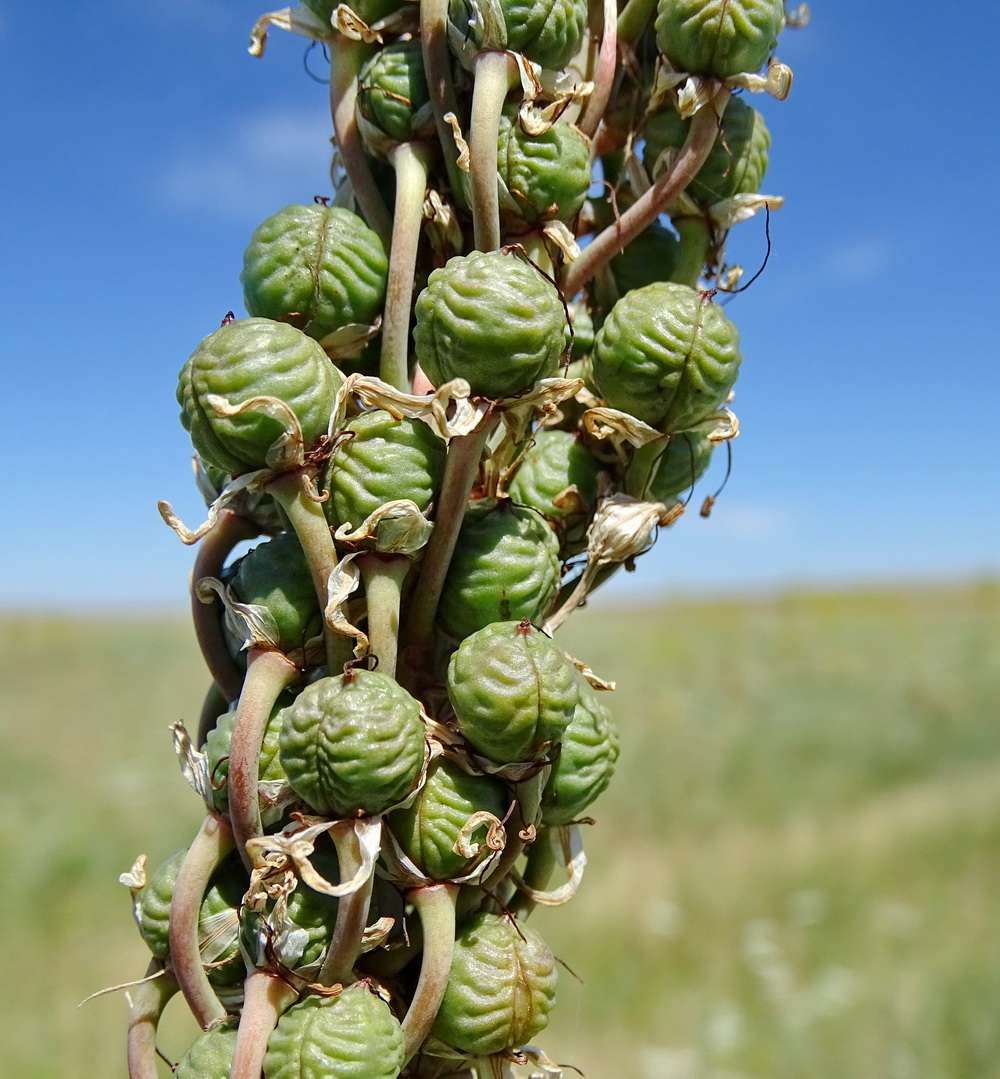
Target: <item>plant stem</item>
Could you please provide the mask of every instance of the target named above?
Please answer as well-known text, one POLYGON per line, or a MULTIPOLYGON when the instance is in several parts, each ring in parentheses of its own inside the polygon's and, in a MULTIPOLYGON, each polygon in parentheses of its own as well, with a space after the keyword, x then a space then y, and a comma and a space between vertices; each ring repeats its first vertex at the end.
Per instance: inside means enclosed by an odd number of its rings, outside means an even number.
MULTIPOLYGON (((553 829, 543 826, 528 851, 525 869, 522 878, 525 885, 536 891, 546 891, 557 862, 555 854, 553 829)), ((509 905, 511 910, 517 917, 527 917, 536 905, 535 901, 529 898, 524 892, 518 891, 509 905)))
POLYGON ((672 219, 672 223, 680 238, 678 260, 670 277, 670 281, 696 287, 699 278, 704 270, 708 249, 711 242, 711 233, 708 225, 704 218, 692 216, 683 216, 672 219))
MULTIPOLYGON (((374 880, 373 874, 360 889, 338 899, 337 915, 330 946, 316 980, 322 985, 330 987, 336 984, 346 985, 354 981, 353 968, 360 953, 363 935, 367 922, 374 880)), ((348 880, 356 875, 362 864, 358 852, 358 841, 351 821, 341 821, 329 832, 336 847, 340 880, 348 880)))
POLYGON ((495 866, 483 883, 483 887, 488 891, 494 890, 507 876, 523 852, 528 842, 524 837, 539 820, 541 797, 552 766, 545 765, 536 774, 516 785, 517 801, 508 835, 507 843, 495 866))
POLYGON ((457 150, 452 129, 444 119, 445 114, 461 115, 454 89, 450 53, 447 40, 448 0, 420 0, 420 35, 426 79, 440 144, 453 195, 458 202, 462 200, 463 185, 457 166, 457 150))
POLYGON ((467 435, 454 437, 449 443, 441 491, 435 511, 435 520, 419 576, 411 599, 404 637, 407 648, 424 650, 430 645, 439 600, 466 509, 468 498, 478 473, 483 450, 497 420, 496 416, 486 415, 476 430, 467 435))
POLYGON ((701 168, 715 142, 720 118, 729 97, 729 90, 721 90, 712 100, 698 111, 692 120, 686 140, 670 171, 665 173, 614 222, 597 235, 570 266, 561 287, 566 298, 574 297, 596 273, 657 218, 660 212, 680 194, 701 168))
POLYGON ((588 137, 593 137, 606 111, 614 83, 617 65, 617 0, 603 0, 603 19, 602 34, 599 55, 593 78, 594 87, 576 126, 588 137))
POLYGON ((238 705, 230 747, 227 783, 230 821, 234 840, 247 871, 252 872, 253 866, 246 849, 246 841, 262 834, 259 797, 259 761, 264 733, 274 705, 282 691, 300 675, 299 669, 280 652, 255 648, 250 650, 246 678, 238 705))
POLYGON ((497 178, 497 147, 500 118, 507 93, 518 77, 516 64, 510 53, 494 50, 484 50, 476 56, 469 136, 470 164, 470 179, 475 245, 478 250, 487 251, 498 249, 500 245, 499 198, 497 178))
POLYGON ((412 297, 429 167, 430 154, 426 147, 414 142, 403 142, 394 147, 388 156, 396 175, 395 213, 392 230, 391 252, 382 333, 382 344, 379 375, 382 380, 405 392, 410 390, 408 367, 412 297))
POLYGON ((360 556, 358 563, 364 583, 367 607, 368 631, 371 652, 378 656, 378 671, 395 678, 397 659, 401 593, 403 584, 411 565, 410 556, 373 553, 360 556))
POLYGON ((368 49, 362 42, 351 40, 338 32, 328 43, 331 55, 330 82, 330 108, 337 147, 355 198, 367 223, 379 236, 385 250, 389 252, 392 236, 392 223, 363 148, 356 118, 357 77, 368 49))
POLYGON ((220 716, 228 710, 229 702, 214 680, 205 696, 200 714, 196 745, 199 749, 204 746, 208 735, 215 726, 220 716))
POLYGON ((404 1061, 409 1061, 427 1037, 439 1009, 447 985, 451 967, 456 925, 455 904, 458 886, 449 882, 419 887, 408 891, 407 896, 419 914, 423 933, 424 946, 420 973, 411 1003, 402 1022, 405 1050, 404 1061))
POLYGON ((215 682, 229 702, 239 697, 242 680, 242 674, 230 655, 223 631, 220 600, 213 592, 209 602, 202 601, 197 592, 197 584, 204 577, 220 577, 227 558, 236 544, 259 535, 259 528, 248 520, 228 509, 222 509, 212 527, 199 544, 190 580, 190 595, 192 619, 196 638, 206 664, 215 682))
POLYGON ((127 994, 129 1009, 129 1019, 127 1039, 127 1062, 129 1079, 158 1079, 156 1041, 159 1020, 166 1005, 178 989, 177 981, 165 971, 162 962, 152 959, 145 974, 148 978, 160 971, 158 976, 130 989, 127 994))
POLYGON ((657 0, 628 0, 617 19, 617 39, 621 44, 634 45, 644 31, 657 7, 657 0))
MULTIPOLYGON (((299 540, 306 558, 320 605, 321 611, 325 611, 328 599, 328 584, 330 576, 337 564, 337 554, 332 535, 321 505, 309 496, 306 486, 306 473, 300 470, 280 474, 266 486, 268 490, 284 510, 299 540)), ((333 632, 324 619, 324 635, 328 672, 332 674, 337 673, 351 656, 351 648, 347 639, 333 632)))
POLYGON ((245 996, 230 1073, 230 1079, 260 1079, 267 1042, 280 1016, 298 996, 296 990, 280 977, 270 972, 258 970, 250 974, 245 983, 245 996))
POLYGON ((206 975, 199 946, 199 917, 201 904, 213 872, 233 847, 233 836, 228 821, 211 813, 206 816, 179 869, 171 898, 168 933, 170 968, 195 1018, 204 1030, 227 1014, 206 975))

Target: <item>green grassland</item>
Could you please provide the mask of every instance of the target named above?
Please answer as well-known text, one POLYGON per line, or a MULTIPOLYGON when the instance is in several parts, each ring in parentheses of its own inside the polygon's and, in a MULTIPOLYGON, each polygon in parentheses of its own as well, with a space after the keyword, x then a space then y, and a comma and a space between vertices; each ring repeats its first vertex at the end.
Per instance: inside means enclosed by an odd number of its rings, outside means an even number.
MULTIPOLYGON (((551 1027, 539 1041, 554 1058, 598 1079, 988 1079, 1000 1076, 1000 589, 988 583, 943 589, 791 595, 735 602, 678 603, 580 612, 564 630, 564 646, 620 686, 611 699, 623 738, 619 772, 585 832, 590 865, 579 895, 566 907, 540 910, 533 918, 566 966, 551 1027)), ((167 726, 179 718, 195 723, 205 683, 188 629, 181 622, 128 619, 97 621, 9 618, 0 622, 5 753, 0 758, 0 797, 3 801, 2 958, 7 1003, 0 1013, 0 1074, 21 1079, 122 1078, 125 1008, 119 993, 75 1006, 95 989, 141 976, 147 959, 131 918, 128 892, 115 879, 141 851, 155 864, 189 841, 202 814, 173 759, 167 726)), ((163 1035, 164 1047, 176 1060, 191 1029, 175 1004, 163 1035)))

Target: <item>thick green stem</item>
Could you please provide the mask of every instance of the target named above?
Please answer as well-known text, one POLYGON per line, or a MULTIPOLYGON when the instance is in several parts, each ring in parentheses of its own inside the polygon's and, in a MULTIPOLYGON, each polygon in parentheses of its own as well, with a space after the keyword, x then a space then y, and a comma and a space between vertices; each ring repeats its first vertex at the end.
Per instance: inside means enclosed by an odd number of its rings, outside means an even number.
POLYGON ((260 1079, 267 1042, 280 1016, 297 999, 298 993, 289 984, 277 975, 263 971, 255 971, 248 976, 245 983, 245 996, 230 1073, 230 1079, 260 1079))
POLYGON ((456 200, 461 200, 463 185, 457 165, 458 153, 451 125, 444 119, 447 114, 461 116, 454 88, 451 67, 451 56, 447 38, 449 0, 420 0, 420 35, 425 73, 439 140, 452 191, 456 200))
MULTIPOLYGON (((319 984, 329 987, 337 984, 346 985, 354 981, 353 967, 360 955, 363 935, 367 922, 374 880, 373 874, 358 890, 338 899, 337 916, 329 949, 317 978, 319 984)), ((340 880, 345 881, 354 877, 362 865, 358 847, 358 841, 351 821, 340 821, 331 831, 331 837, 336 847, 340 880)))
POLYGON ((596 68, 592 80, 594 87, 585 105, 577 125, 582 132, 590 138, 594 135, 606 111, 614 83, 617 66, 617 0, 603 0, 603 20, 601 42, 596 68))
POLYGON ((392 236, 392 222, 364 151, 356 119, 357 77, 369 49, 364 43, 352 40, 337 32, 328 44, 331 55, 330 84, 330 108, 337 147, 355 198, 367 223, 378 235, 386 251, 390 248, 392 236))
POLYGON ((498 419, 493 416, 486 416, 475 431, 467 435, 454 437, 449 444, 441 493, 435 509, 435 521, 419 576, 411 600, 404 638, 407 647, 416 650, 425 650, 431 641, 439 600, 466 509, 470 492, 477 476, 484 447, 498 419))
MULTIPOLYGON (((303 549, 316 591, 321 610, 325 611, 328 599, 328 584, 330 576, 337 564, 337 554, 332 535, 321 505, 307 491, 305 471, 281 473, 267 485, 267 490, 279 503, 289 519, 303 549)), ((338 672, 351 657, 351 646, 347 639, 332 630, 324 618, 324 636, 328 671, 332 674, 338 672)))
MULTIPOLYGON (((525 868, 522 879, 526 886, 535 891, 545 891, 548 887, 553 872, 558 863, 555 852, 554 842, 555 838, 551 828, 542 827, 528 851, 525 868)), ((516 916, 527 917, 536 906, 536 902, 523 892, 519 890, 510 904, 510 909, 516 916)))
POLYGON ((165 1006, 178 989, 177 982, 169 973, 165 973, 162 962, 154 959, 150 963, 145 975, 149 980, 128 990, 129 1021, 127 1039, 127 1062, 129 1079, 158 1079, 156 1040, 159 1021, 165 1006))
POLYGON ((722 90, 695 114, 690 126, 687 138, 671 169, 665 173, 616 221, 599 233, 570 266, 561 287, 566 298, 574 297, 597 272, 657 218, 659 214, 684 190, 700 169, 714 144, 718 132, 719 120, 729 98, 729 90, 722 90))
POLYGON ((191 613, 196 638, 206 664, 213 678, 229 702, 239 697, 242 680, 242 674, 229 652, 224 636, 221 603, 213 592, 206 603, 200 598, 197 591, 198 582, 205 577, 219 577, 230 553, 237 543, 253 538, 259 534, 258 526, 226 508, 219 513, 215 523, 199 544, 190 582, 191 613))
POLYGON ((665 435, 647 443, 636 449, 625 475, 625 489, 627 494, 634 498, 645 501, 652 481, 655 476, 657 464, 672 442, 672 435, 665 435))
POLYGON ((632 46, 636 43, 652 17, 657 8, 657 0, 629 0, 617 18, 617 38, 620 43, 632 46))
POLYGON ((430 158, 428 149, 418 143, 405 142, 395 146, 388 157, 396 173, 395 213, 392 231, 391 253, 382 331, 382 345, 380 363, 380 379, 405 392, 410 390, 408 367, 412 297, 430 158))
POLYGON ((362 556, 358 561, 364 584, 367 608, 368 632, 371 652, 378 657, 378 671, 395 678, 398 648, 401 590, 411 564, 410 556, 370 553, 362 556))
POLYGON ((180 867, 172 894, 169 918, 169 952, 170 968, 197 1022, 205 1029, 227 1014, 207 977, 201 955, 199 941, 199 917, 201 904, 213 873, 233 847, 233 834, 227 821, 210 813, 205 818, 180 867))
POLYGON ((470 178, 475 245, 478 250, 488 251, 500 248, 499 196, 497 178, 497 147, 500 118, 508 91, 518 78, 517 67, 512 55, 504 51, 484 50, 476 56, 474 71, 474 83, 469 136, 470 178))
POLYGON ((281 692, 300 675, 299 669, 280 652, 256 649, 250 650, 246 678, 238 705, 230 747, 227 779, 229 812, 235 844, 249 873, 254 868, 246 849, 247 841, 262 834, 259 798, 259 761, 264 733, 273 708, 281 692))
POLYGON ((224 693, 220 689, 217 683, 213 682, 206 694, 200 714, 196 745, 199 749, 204 746, 208 735, 215 726, 219 717, 225 713, 229 706, 229 702, 224 693))
POLYGON ((406 897, 412 902, 420 917, 424 943, 421 969, 416 988, 402 1025, 405 1049, 405 1061, 409 1061, 426 1039, 439 1009, 449 978, 454 947, 456 922, 455 907, 458 886, 451 883, 441 883, 410 889, 406 897))
POLYGON ((677 262, 668 280, 695 287, 704 269, 708 250, 711 243, 711 231, 705 219, 700 217, 685 216, 672 219, 672 223, 680 238, 680 243, 677 262))

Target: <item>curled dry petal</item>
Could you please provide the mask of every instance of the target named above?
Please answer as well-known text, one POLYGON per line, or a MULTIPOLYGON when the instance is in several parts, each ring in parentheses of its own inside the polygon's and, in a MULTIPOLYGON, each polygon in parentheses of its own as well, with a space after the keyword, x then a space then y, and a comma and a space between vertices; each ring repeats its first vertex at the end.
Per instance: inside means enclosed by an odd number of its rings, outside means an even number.
POLYGON ((574 897, 581 883, 587 862, 579 826, 570 825, 550 831, 536 841, 554 843, 560 860, 566 872, 567 880, 557 888, 550 890, 538 890, 528 886, 518 874, 511 874, 518 889, 536 904, 547 906, 556 906, 564 904, 574 897))

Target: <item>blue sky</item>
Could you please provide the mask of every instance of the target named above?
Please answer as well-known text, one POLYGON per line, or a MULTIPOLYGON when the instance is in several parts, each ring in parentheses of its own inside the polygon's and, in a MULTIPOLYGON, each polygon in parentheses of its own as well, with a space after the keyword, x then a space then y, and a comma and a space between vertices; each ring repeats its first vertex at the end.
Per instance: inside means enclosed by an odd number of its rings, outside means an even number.
MULTIPOLYGON (((1000 572, 994 421, 998 351, 991 273, 999 233, 994 203, 1000 160, 989 74, 996 70, 997 8, 984 0, 949 6, 918 0, 904 6, 847 0, 815 0, 810 26, 783 34, 778 55, 796 72, 788 101, 755 98, 774 138, 765 191, 787 199, 772 221, 773 256, 763 276, 727 309, 742 331, 744 361, 734 406, 742 422, 731 480, 710 521, 691 512, 669 531, 613 595, 981 576, 1000 572)), ((238 278, 243 247, 256 224, 278 208, 328 190, 326 90, 303 72, 304 39, 276 32, 262 61, 246 55, 247 30, 265 6, 252 0, 62 0, 42 6, 0 0, 4 134, 2 288, 6 482, 0 606, 90 609, 181 605, 191 556, 159 520, 154 503, 165 497, 190 521, 202 512, 189 477, 189 449, 173 397, 177 371, 197 342, 242 301, 238 278)), ((763 222, 756 219, 734 232, 735 249, 750 267, 763 255, 763 222)))

